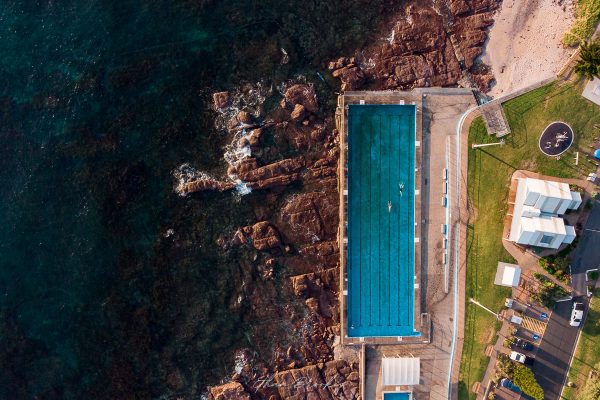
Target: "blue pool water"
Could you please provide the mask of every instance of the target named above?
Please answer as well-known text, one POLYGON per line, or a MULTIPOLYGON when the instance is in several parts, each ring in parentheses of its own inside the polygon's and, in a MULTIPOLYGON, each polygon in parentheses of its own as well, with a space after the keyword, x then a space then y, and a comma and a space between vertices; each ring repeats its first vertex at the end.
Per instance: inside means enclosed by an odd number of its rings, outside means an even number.
POLYGON ((350 105, 348 115, 348 262, 348 336, 353 337, 415 336, 414 327, 414 211, 415 129, 416 109, 415 105, 350 105))
POLYGON ((384 400, 408 400, 411 398, 410 397, 409 393, 384 393, 384 400))

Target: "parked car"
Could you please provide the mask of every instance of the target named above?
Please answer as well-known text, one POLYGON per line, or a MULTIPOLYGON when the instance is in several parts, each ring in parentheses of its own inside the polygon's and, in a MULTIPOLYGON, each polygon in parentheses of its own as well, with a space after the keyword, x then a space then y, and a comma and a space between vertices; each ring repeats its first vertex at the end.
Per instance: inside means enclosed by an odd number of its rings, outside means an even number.
POLYGON ((520 394, 522 392, 520 388, 507 378, 503 378, 500 382, 500 385, 512 391, 520 394))
POLYGON ((509 357, 512 360, 523 364, 530 365, 532 364, 534 359, 532 357, 528 357, 521 353, 516 351, 512 351, 509 357))
POLYGON ((516 346, 523 349, 527 351, 533 351, 535 348, 533 344, 529 342, 522 339, 517 339, 517 341, 515 343, 516 346))
POLYGON ((570 325, 576 327, 580 325, 583 318, 584 306, 584 305, 585 304, 576 302, 573 304, 572 311, 570 321, 570 325))

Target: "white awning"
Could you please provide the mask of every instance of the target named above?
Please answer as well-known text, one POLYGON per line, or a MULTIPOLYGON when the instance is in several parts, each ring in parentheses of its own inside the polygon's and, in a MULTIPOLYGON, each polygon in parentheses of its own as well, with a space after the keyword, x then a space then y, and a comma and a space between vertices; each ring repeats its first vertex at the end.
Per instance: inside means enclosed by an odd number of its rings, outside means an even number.
POLYGON ((397 357, 393 358, 382 358, 382 385, 385 386, 410 385, 418 385, 420 377, 420 358, 416 358, 412 357, 408 358, 402 358, 397 357))
POLYGON ((519 283, 520 278, 521 270, 518 265, 500 262, 499 261, 498 265, 494 283, 498 285, 510 287, 517 287, 519 283))

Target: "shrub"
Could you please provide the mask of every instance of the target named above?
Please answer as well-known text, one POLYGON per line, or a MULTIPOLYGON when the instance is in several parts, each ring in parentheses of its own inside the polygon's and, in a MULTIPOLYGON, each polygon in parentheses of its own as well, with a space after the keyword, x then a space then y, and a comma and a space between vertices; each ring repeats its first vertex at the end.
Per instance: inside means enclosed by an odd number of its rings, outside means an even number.
POLYGON ((514 375, 515 365, 509 358, 509 357, 504 354, 499 354, 497 359, 496 368, 498 375, 502 377, 506 377, 512 381, 514 375))
POLYGON ((600 379, 592 377, 587 380, 583 388, 581 395, 581 400, 596 400, 600 398, 600 379))
POLYGON ((544 392, 543 390, 535 378, 531 369, 522 365, 520 365, 515 368, 514 375, 514 383, 526 394, 530 396, 536 400, 544 400, 544 392))
POLYGON ((549 280, 549 279, 540 274, 534 273, 534 276, 541 284, 536 292, 531 295, 531 298, 535 301, 549 308, 553 307, 556 299, 559 299, 567 296, 569 294, 562 287, 549 280))
POLYGON ((588 274, 588 278, 593 281, 597 280, 599 276, 599 272, 596 270, 592 271, 591 270, 588 274))
POLYGON ((508 337, 510 338, 506 338, 503 343, 504 347, 511 348, 511 347, 515 342, 515 338, 513 337, 508 337))
POLYGON ((590 209, 592 208, 594 203, 592 199, 588 199, 585 204, 585 208, 589 210, 590 209))

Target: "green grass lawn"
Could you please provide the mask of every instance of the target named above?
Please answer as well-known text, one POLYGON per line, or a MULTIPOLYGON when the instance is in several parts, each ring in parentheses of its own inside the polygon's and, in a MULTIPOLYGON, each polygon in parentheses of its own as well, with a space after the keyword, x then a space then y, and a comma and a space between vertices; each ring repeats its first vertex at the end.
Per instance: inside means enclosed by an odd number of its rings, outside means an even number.
POLYGON ((579 391, 583 388, 589 373, 593 366, 600 362, 600 297, 600 289, 594 290, 594 297, 591 302, 584 326, 568 376, 568 380, 574 382, 576 386, 573 388, 566 387, 563 393, 564 399, 573 399, 578 398, 579 391))
MULTIPOLYGON (((503 306, 504 298, 510 295, 510 290, 493 285, 497 262, 502 261, 510 262, 514 261, 502 245, 503 220, 507 210, 507 199, 511 175, 517 169, 526 169, 548 175, 563 177, 586 176, 594 166, 580 153, 580 165, 576 167, 573 159, 575 150, 591 152, 589 146, 596 136, 600 136, 600 130, 594 131, 593 124, 600 124, 600 108, 580 96, 583 82, 565 85, 551 84, 504 103, 504 107, 512 132, 506 139, 506 145, 469 150, 468 173, 468 187, 469 203, 472 210, 468 232, 465 333, 459 385, 459 399, 473 399, 477 396, 470 392, 473 384, 481 381, 489 360, 484 354, 487 345, 494 342, 499 325, 493 315, 467 302, 469 298, 474 298, 491 309, 498 310, 503 306), (539 135, 548 124, 556 120, 561 120, 570 124, 575 131, 575 144, 558 160, 543 155, 538 148, 539 135)), ((478 118, 472 123, 469 133, 469 143, 497 142, 497 139, 488 135, 482 119, 478 118)))

